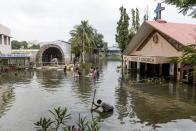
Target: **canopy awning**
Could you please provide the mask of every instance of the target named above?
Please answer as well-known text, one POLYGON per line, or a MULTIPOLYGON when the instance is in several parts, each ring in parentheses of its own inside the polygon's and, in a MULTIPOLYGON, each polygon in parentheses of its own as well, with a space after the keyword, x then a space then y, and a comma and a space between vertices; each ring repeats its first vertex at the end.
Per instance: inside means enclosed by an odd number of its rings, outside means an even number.
POLYGON ((0 54, 0 58, 30 58, 30 54, 0 54))

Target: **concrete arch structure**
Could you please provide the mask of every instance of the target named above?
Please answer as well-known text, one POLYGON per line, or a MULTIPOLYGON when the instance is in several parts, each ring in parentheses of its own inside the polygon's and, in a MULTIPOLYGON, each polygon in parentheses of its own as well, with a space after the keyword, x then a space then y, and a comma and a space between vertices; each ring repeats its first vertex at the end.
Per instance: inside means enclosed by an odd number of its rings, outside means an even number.
POLYGON ((36 56, 36 65, 37 67, 50 65, 51 64, 51 60, 55 58, 57 58, 59 64, 61 65, 65 64, 65 58, 64 53, 60 46, 53 44, 46 44, 48 45, 43 45, 38 52, 36 56))

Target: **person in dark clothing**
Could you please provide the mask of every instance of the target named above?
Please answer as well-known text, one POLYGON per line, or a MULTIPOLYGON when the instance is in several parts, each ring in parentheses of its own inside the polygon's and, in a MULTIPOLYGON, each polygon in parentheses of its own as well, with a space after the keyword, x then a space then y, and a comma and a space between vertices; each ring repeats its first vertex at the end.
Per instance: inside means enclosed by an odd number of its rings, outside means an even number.
POLYGON ((64 69, 64 73, 66 73, 67 69, 67 65, 65 65, 64 69))
POLYGON ((99 71, 98 66, 96 69, 97 73, 97 77, 99 77, 99 71))
POLYGON ((81 72, 78 70, 78 76, 82 76, 81 72))
POLYGON ((113 112, 114 108, 113 106, 107 103, 103 102, 101 102, 103 101, 99 99, 98 101, 97 99, 97 103, 96 105, 93 101, 93 103, 91 103, 97 107, 91 110, 96 110, 101 107, 104 113, 105 112, 113 112))

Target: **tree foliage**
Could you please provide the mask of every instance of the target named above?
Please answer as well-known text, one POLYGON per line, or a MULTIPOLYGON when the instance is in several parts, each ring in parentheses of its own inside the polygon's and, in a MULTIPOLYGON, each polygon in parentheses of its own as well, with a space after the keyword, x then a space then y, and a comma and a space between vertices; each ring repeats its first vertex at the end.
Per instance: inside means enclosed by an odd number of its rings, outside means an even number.
POLYGON ((149 15, 148 6, 145 10, 145 13, 143 17, 143 21, 147 21, 149 19, 149 15))
POLYGON ((123 52, 127 46, 129 41, 129 19, 130 19, 126 11, 126 10, 123 6, 119 8, 120 12, 120 20, 118 21, 116 30, 117 32, 115 37, 120 49, 121 49, 121 52, 123 52))
MULTIPOLYGON (((134 9, 132 7, 131 12, 131 17, 132 19, 131 20, 132 24, 131 22, 131 27, 129 31, 129 41, 133 40, 132 39, 135 35, 139 29, 140 27, 140 16, 138 8, 134 9)), ((148 14, 146 14, 146 18, 148 19, 148 14)))
POLYGON ((100 48, 104 46, 104 44, 106 44, 103 39, 104 37, 102 34, 98 33, 96 29, 95 29, 90 25, 89 25, 88 21, 81 21, 81 24, 79 25, 74 26, 74 29, 70 31, 71 38, 69 40, 71 44, 72 52, 73 53, 79 56, 82 53, 83 49, 85 53, 93 53, 94 49, 100 47, 100 48))
POLYGON ((131 15, 132 21, 131 19, 132 23, 131 26, 132 24, 131 31, 132 29, 135 33, 139 30, 140 24, 140 17, 138 8, 134 9, 132 7, 131 11, 131 15))
POLYGON ((131 29, 135 32, 136 28, 136 16, 135 11, 132 7, 131 11, 132 25, 131 29))
POLYGON ((193 16, 191 17, 196 18, 196 0, 164 0, 165 2, 166 3, 174 5, 180 9, 180 13, 183 13, 185 16, 190 10, 189 16, 193 16))
POLYGON ((68 131, 99 131, 100 129, 100 127, 96 120, 94 119, 88 121, 85 117, 81 117, 79 113, 79 119, 75 122, 77 123, 72 123, 72 125, 67 125, 71 123, 67 120, 70 120, 71 118, 71 114, 69 114, 67 108, 57 107, 58 108, 54 108, 54 110, 49 110, 49 111, 52 116, 53 117, 49 118, 41 117, 38 121, 33 124, 35 125, 37 129, 44 131, 57 131, 61 130, 68 131))
POLYGON ((13 49, 40 49, 40 45, 38 44, 31 44, 25 41, 20 41, 15 40, 11 41, 12 50, 13 49))
POLYGON ((184 47, 182 58, 181 56, 178 60, 178 61, 183 63, 193 65, 191 66, 196 65, 196 46, 186 46, 188 47, 184 47))
POLYGON ((135 13, 136 11, 136 17, 135 15, 136 19, 135 17, 136 23, 136 27, 135 25, 136 33, 139 29, 140 25, 140 20, 139 11, 137 7, 136 9, 135 13))
POLYGON ((40 49, 40 45, 38 44, 33 44, 32 47, 31 45, 29 49, 40 49))

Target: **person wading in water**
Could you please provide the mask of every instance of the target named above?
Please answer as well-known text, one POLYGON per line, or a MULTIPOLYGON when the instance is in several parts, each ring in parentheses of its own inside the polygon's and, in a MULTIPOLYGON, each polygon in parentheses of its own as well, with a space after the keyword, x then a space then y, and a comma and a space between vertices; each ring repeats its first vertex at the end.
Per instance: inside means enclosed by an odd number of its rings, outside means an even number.
POLYGON ((93 101, 92 104, 96 106, 94 109, 90 109, 93 110, 91 111, 96 110, 101 107, 102 108, 102 112, 113 112, 114 108, 113 106, 107 103, 103 102, 101 102, 103 101, 99 99, 98 101, 97 99, 97 103, 96 105, 93 101))

